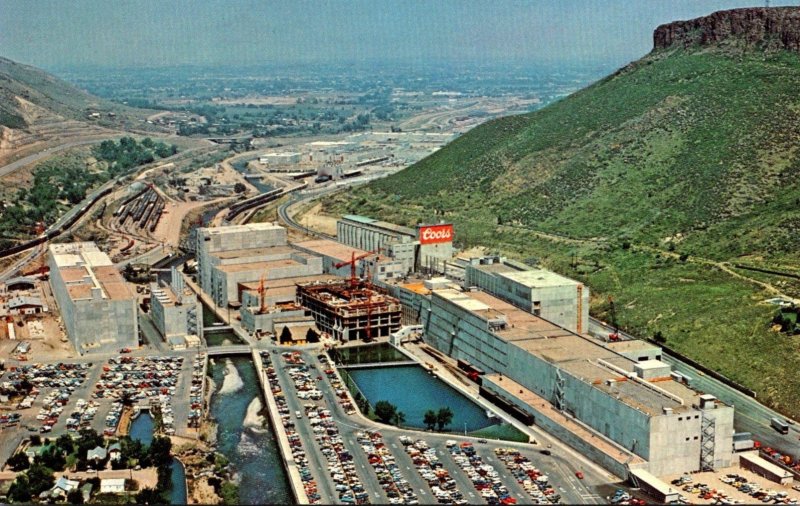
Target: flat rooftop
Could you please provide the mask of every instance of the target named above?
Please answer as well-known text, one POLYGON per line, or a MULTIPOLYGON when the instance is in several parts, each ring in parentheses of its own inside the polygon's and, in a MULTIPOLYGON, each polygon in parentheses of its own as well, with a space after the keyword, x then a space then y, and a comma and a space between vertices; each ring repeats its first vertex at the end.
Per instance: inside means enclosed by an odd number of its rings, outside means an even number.
POLYGON ((120 300, 135 299, 135 294, 107 255, 91 242, 50 244, 49 251, 57 267, 58 274, 65 284, 69 295, 73 301, 92 299, 93 289, 100 289, 100 295, 101 299, 120 300))
POLYGON ((201 228, 199 232, 209 235, 214 235, 237 234, 249 232, 255 232, 259 231, 284 229, 284 227, 276 224, 266 222, 264 223, 251 223, 240 225, 233 225, 221 227, 201 228))
MULTIPOLYGON (((154 288, 151 288, 151 297, 159 298, 160 301, 163 306, 174 306, 178 300, 178 295, 172 285, 167 285, 163 286, 158 286, 154 288)), ((183 300, 194 300, 195 294, 190 288, 185 287, 181 295, 186 298, 183 300)))
POLYGON ((523 271, 512 269, 511 271, 499 272, 498 276, 509 279, 530 288, 542 288, 580 285, 581 283, 544 269, 534 269, 523 271))
POLYGON ((351 260, 353 256, 358 257, 367 254, 367 251, 351 247, 333 240, 321 239, 293 243, 296 247, 310 251, 319 255, 327 256, 342 262, 351 260))
POLYGON ((284 245, 277 246, 256 248, 251 248, 232 250, 219 251, 211 253, 212 256, 224 260, 236 258, 257 257, 257 256, 290 254, 296 251, 292 247, 284 245))
POLYGON ((341 220, 349 221, 376 228, 385 230, 389 232, 405 235, 416 238, 416 230, 403 226, 358 215, 344 215, 341 220))
POLYGON ((304 264, 292 259, 282 259, 282 260, 251 262, 237 264, 222 265, 215 267, 220 271, 228 273, 233 273, 251 271, 259 271, 264 272, 268 275, 269 271, 273 269, 292 267, 300 267, 306 265, 304 264))
POLYGON ((451 289, 433 291, 433 293, 487 320, 502 320, 506 322, 505 328, 495 330, 494 334, 509 344, 555 365, 572 375, 611 395, 617 395, 627 404, 651 415, 661 414, 663 407, 672 408, 675 412, 691 409, 692 404, 699 404, 699 393, 671 379, 654 382, 623 377, 629 373, 634 373, 635 362, 607 348, 600 342, 576 334, 522 310, 485 292, 462 292, 451 289), (672 396, 682 399, 682 403, 672 396))
POLYGON ((635 339, 637 340, 630 340, 611 342, 604 344, 607 348, 619 353, 641 351, 649 351, 655 349, 660 349, 660 347, 641 340, 635 339))
POLYGON ((77 242, 75 243, 69 243, 51 244, 48 249, 56 265, 59 269, 67 267, 82 266, 94 267, 101 266, 113 266, 111 259, 92 242, 77 242))

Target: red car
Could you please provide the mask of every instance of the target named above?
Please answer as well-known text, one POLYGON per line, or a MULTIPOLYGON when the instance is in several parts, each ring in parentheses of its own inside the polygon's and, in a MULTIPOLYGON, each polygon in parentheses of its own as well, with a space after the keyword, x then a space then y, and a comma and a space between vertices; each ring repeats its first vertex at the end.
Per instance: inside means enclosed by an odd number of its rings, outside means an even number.
POLYGON ((575 474, 575 476, 579 479, 584 479, 584 475, 581 471, 577 471, 575 474))

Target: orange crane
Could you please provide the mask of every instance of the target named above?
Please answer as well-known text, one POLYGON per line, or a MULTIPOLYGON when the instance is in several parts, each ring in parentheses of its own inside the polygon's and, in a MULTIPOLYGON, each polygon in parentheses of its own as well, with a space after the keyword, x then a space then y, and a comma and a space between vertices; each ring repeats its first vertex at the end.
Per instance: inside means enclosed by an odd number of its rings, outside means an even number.
MULTIPOLYGON (((372 289, 367 290, 368 294, 367 309, 367 321, 365 331, 365 342, 372 342, 371 327, 372 305, 372 289)), ((365 277, 369 284, 370 275, 370 271, 368 263, 366 269, 366 273, 365 277)))
POLYGON ((265 282, 265 278, 262 273, 259 284, 258 290, 260 305, 259 310, 259 314, 265 314, 267 307, 266 300, 265 296, 266 290, 264 282, 265 282))
POLYGON ((351 252, 351 261, 340 262, 333 265, 337 269, 350 264, 350 281, 351 289, 355 289, 357 285, 356 268, 356 263, 357 261, 379 253, 379 250, 374 250, 376 251, 369 252, 356 257, 355 252, 351 252))

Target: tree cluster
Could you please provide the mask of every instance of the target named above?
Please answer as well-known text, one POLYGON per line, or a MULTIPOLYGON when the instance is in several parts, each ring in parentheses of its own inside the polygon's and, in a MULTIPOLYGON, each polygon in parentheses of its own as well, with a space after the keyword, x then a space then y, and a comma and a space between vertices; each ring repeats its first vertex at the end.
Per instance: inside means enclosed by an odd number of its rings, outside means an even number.
POLYGON ((441 407, 438 411, 428 410, 425 412, 423 422, 429 430, 434 430, 436 427, 440 432, 445 427, 451 423, 454 415, 452 411, 449 407, 441 407))

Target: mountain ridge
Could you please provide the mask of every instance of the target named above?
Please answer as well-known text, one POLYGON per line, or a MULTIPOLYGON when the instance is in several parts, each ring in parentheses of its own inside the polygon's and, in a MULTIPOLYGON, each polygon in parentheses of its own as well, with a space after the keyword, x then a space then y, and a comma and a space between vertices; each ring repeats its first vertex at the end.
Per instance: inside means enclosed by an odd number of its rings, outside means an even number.
POLYGON ((0 159, 12 156, 20 151, 51 140, 109 133, 109 129, 118 130, 129 130, 133 128, 154 129, 143 121, 147 115, 156 112, 132 108, 94 96, 40 69, 13 61, 0 55, 0 159))
POLYGON ((677 21, 664 24, 656 28, 653 35, 654 50, 665 49, 678 46, 687 47, 694 45, 706 46, 718 44, 727 41, 743 42, 749 46, 763 45, 772 50, 782 49, 800 52, 800 9, 793 7, 775 7, 773 8, 747 8, 718 11, 706 16, 685 21, 677 21))

